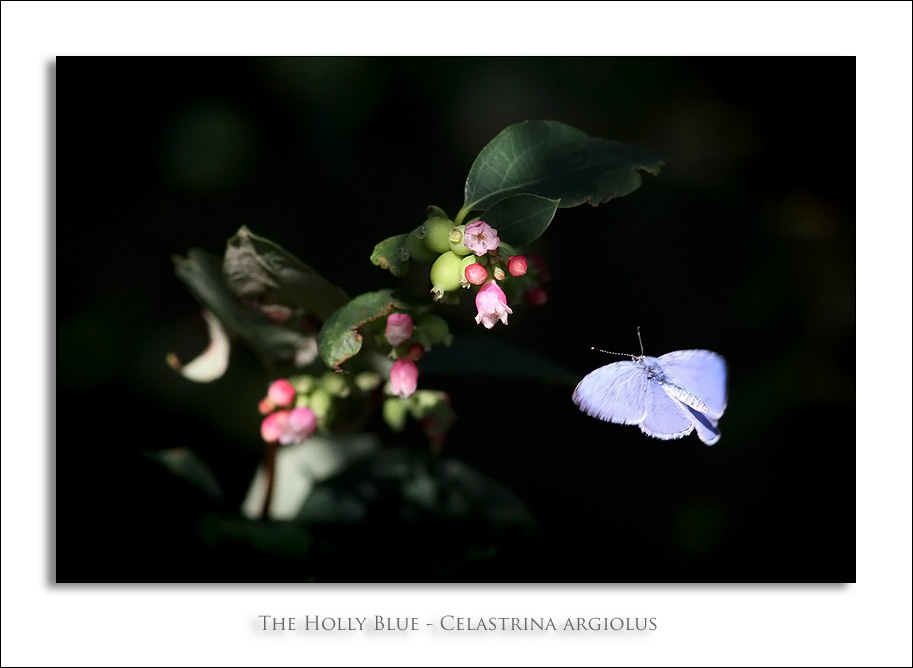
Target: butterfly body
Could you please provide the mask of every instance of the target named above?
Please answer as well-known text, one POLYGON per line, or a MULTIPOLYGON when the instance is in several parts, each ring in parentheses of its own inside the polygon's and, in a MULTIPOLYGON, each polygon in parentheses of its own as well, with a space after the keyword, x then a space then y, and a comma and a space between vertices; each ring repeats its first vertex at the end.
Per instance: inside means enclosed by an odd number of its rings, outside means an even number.
POLYGON ((604 421, 622 424, 637 424, 645 434, 662 439, 681 438, 696 430, 700 439, 709 446, 715 444, 721 436, 717 424, 727 405, 727 373, 725 360, 719 354, 705 350, 684 350, 669 353, 659 357, 631 356, 631 360, 613 363, 595 370, 582 379, 573 393, 573 400, 583 412, 604 421))

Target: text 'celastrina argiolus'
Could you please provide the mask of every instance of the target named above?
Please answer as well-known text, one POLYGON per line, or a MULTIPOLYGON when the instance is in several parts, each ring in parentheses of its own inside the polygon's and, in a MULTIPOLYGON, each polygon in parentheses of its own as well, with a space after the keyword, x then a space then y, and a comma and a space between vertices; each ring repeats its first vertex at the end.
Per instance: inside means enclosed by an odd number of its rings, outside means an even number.
POLYGON ((717 424, 727 406, 727 371, 725 359, 716 353, 705 350, 686 350, 671 352, 657 358, 644 356, 641 344, 641 356, 629 355, 632 360, 612 363, 595 370, 583 378, 574 390, 573 401, 585 413, 601 420, 622 424, 637 424, 643 433, 659 439, 675 439, 684 437, 695 430, 704 444, 713 445, 721 438, 717 424))

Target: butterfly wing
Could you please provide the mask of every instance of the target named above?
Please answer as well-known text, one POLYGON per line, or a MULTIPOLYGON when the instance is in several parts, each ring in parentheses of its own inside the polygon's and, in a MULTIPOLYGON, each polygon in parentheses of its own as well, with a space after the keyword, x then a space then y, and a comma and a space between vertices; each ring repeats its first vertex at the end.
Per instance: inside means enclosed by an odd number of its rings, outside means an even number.
POLYGON ((664 440, 681 438, 691 433, 694 428, 693 421, 682 411, 682 404, 668 395, 657 381, 650 379, 645 388, 646 417, 639 425, 642 432, 650 436, 664 440))
POLYGON ((680 403, 681 409, 691 422, 696 431, 699 438, 707 445, 713 445, 721 438, 721 433, 717 426, 718 421, 707 414, 699 411, 684 403, 680 403))
MULTIPOLYGON (((716 353, 705 350, 682 350, 668 353, 657 358, 665 374, 665 380, 674 384, 698 397, 709 409, 708 414, 715 428, 715 421, 722 417, 727 404, 727 369, 725 359, 716 353)), ((702 427, 695 425, 700 435, 702 427)))
POLYGON ((572 397, 575 404, 585 413, 601 420, 622 424, 640 424, 648 414, 645 399, 648 383, 646 372, 641 364, 631 361, 622 361, 607 365, 595 370, 583 378, 575 389, 572 397))

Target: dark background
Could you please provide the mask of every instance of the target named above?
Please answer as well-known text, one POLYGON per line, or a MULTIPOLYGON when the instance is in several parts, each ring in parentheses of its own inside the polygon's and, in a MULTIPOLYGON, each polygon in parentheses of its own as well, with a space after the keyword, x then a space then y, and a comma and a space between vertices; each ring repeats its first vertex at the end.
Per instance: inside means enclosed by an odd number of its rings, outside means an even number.
MULTIPOLYGON (((581 414, 569 399, 573 386, 498 379, 423 375, 419 386, 448 390, 459 416, 444 451, 512 490, 540 522, 536 539, 506 547, 498 557, 447 577, 431 574, 395 541, 362 545, 340 558, 331 581, 678 582, 855 582, 855 249, 854 58, 417 58, 354 59, 60 58, 48 75, 57 100, 56 213, 56 433, 51 481, 56 489, 50 578, 62 582, 247 582, 322 579, 293 555, 277 556, 244 540, 213 542, 200 530, 202 517, 235 514, 260 458, 259 417, 254 409, 269 380, 246 350, 234 349, 228 375, 211 385, 193 385, 163 363, 168 350, 188 360, 206 344, 199 306, 174 274, 170 257, 196 246, 218 253, 242 224, 282 245, 352 295, 396 285, 395 278, 368 263, 374 243, 422 223, 426 205, 436 204, 455 216, 471 161, 486 143, 508 124, 529 119, 557 119, 596 136, 644 145, 666 155, 666 167, 633 194, 600 206, 561 210, 537 246, 550 265, 549 304, 536 310, 515 306, 508 326, 481 333, 467 305, 448 314, 455 336, 486 335, 546 356, 579 376, 615 359, 589 351, 591 346, 637 353, 636 327, 641 327, 648 356, 685 348, 715 349, 729 361, 729 402, 719 443, 708 449, 693 435, 678 441, 651 440, 634 427, 605 424, 581 414), (225 493, 219 505, 145 456, 152 449, 189 446, 211 466, 225 493)), ((419 434, 380 432, 383 440, 420 448, 419 434)))

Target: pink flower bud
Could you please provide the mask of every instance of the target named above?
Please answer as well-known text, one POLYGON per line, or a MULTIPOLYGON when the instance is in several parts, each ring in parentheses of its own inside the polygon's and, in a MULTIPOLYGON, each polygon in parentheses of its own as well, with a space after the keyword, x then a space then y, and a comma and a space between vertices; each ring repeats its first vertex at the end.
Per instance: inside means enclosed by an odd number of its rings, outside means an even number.
POLYGON ((385 336, 390 344, 395 347, 406 341, 412 336, 414 329, 413 321, 410 315, 405 313, 393 313, 388 316, 386 323, 385 336))
POLYGON ((266 415, 273 411, 275 407, 269 399, 265 397, 259 402, 258 406, 258 410, 262 415, 266 415))
POLYGON ((305 407, 300 407, 290 411, 287 420, 283 426, 283 432, 279 439, 280 444, 290 444, 299 443, 307 439, 316 430, 317 424, 316 416, 311 408, 305 407))
POLYGON ((425 351, 424 347, 418 343, 413 343, 409 348, 406 354, 406 358, 413 361, 417 361, 421 359, 424 355, 425 351))
POLYGON ((540 286, 536 286, 527 290, 524 295, 526 303, 532 306, 539 306, 544 305, 547 301, 547 295, 544 289, 540 286))
POLYGON ((526 274, 528 267, 527 258, 520 255, 510 256, 508 263, 508 270, 511 275, 515 277, 519 277, 526 274))
POLYGON ((476 305, 478 313, 475 319, 477 324, 482 324, 490 330, 498 320, 507 325, 507 316, 513 312, 507 305, 507 300, 503 290, 494 281, 485 283, 476 296, 476 305))
POLYGON ((390 385, 392 393, 402 398, 406 398, 413 394, 417 387, 418 373, 418 369, 414 361, 406 359, 399 359, 394 362, 390 372, 390 385))
POLYGON ((485 267, 478 263, 474 263, 467 266, 464 273, 466 280, 470 283, 476 285, 480 285, 488 279, 488 272, 485 267))
POLYGON ((477 221, 466 226, 463 236, 463 244, 477 256, 481 256, 492 250, 496 250, 498 248, 500 241, 496 230, 483 221, 477 221))
POLYGON ((289 411, 278 411, 265 417, 261 424, 261 435, 264 441, 270 443, 277 442, 283 433, 283 427, 288 420, 289 411))
POLYGON ((267 398, 275 407, 287 407, 291 405, 295 398, 295 390, 291 383, 285 379, 280 379, 273 382, 269 388, 267 398))
POLYGON ((278 411, 267 416, 261 424, 261 435, 265 441, 270 443, 277 442, 284 445, 299 443, 305 440, 315 431, 317 424, 316 416, 310 408, 297 408, 289 411, 278 411))

